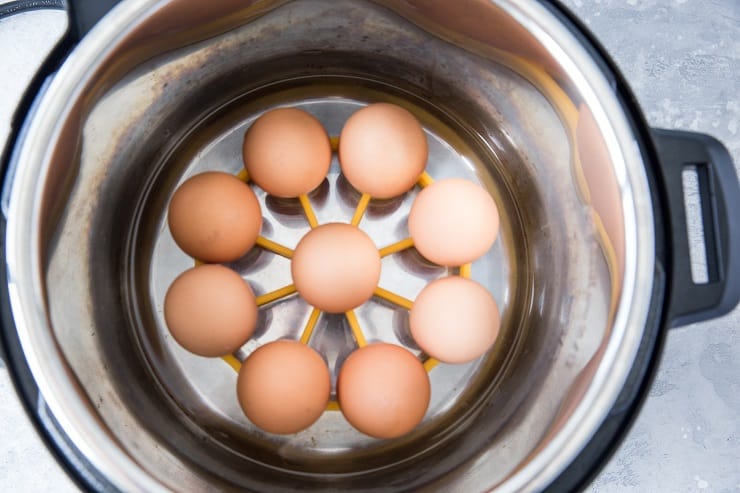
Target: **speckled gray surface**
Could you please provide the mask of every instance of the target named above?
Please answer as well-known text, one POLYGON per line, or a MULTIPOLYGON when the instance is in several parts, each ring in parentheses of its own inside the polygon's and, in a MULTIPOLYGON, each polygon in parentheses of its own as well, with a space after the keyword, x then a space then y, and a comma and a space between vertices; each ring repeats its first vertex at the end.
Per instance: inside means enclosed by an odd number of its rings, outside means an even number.
MULTIPOLYGON (((670 331, 660 368, 645 405, 626 441, 588 490, 592 493, 645 492, 740 492, 740 308, 720 319, 670 331)), ((728 147, 736 163, 740 161, 740 0, 568 0, 564 1, 592 29, 626 75, 651 125, 705 132, 714 135, 728 147)), ((45 491, 77 491, 41 444, 27 420, 11 387, 5 366, 0 364, 0 490, 45 491)), ((58 13, 38 12, 0 21, 0 65, 0 123, 4 122, 35 62, 63 23, 58 13)), ((0 140, 4 138, 5 128, 0 128, 0 140)))

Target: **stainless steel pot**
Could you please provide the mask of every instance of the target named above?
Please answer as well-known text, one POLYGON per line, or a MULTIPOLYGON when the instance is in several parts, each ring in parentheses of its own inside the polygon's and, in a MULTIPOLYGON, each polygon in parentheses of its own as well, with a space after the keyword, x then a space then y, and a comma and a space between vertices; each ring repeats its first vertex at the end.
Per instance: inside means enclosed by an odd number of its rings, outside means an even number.
MULTIPOLYGON (((739 229, 730 227, 728 211, 740 209, 740 194, 732 163, 720 144, 705 136, 659 131, 650 135, 622 80, 586 33, 557 5, 527 1, 368 1, 218 2, 129 0, 120 4, 87 34, 43 88, 21 130, 6 174, 4 199, 7 306, 3 313, 7 357, 27 401, 39 390, 33 413, 51 442, 84 485, 98 490, 365 490, 526 491, 574 488, 584 483, 611 450, 640 405, 667 325, 720 315, 734 307, 740 296, 739 229), (352 110, 379 99, 405 105, 423 122, 431 150, 428 172, 434 177, 461 176, 479 182, 495 196, 503 211, 501 241, 473 267, 473 277, 488 287, 503 307, 502 335, 489 355, 467 366, 442 365, 432 370, 433 402, 420 428, 393 442, 372 440, 351 429, 337 412, 327 412, 317 424, 298 435, 281 437, 261 433, 243 417, 236 402, 233 371, 221 362, 188 355, 169 338, 161 312, 164 293, 170 281, 193 262, 175 247, 164 221, 168 201, 177 183, 206 168, 238 172, 242 133, 259 113, 276 106, 298 105, 314 113, 335 136, 352 110), (685 165, 696 166, 701 182, 710 283, 694 284, 689 271, 681 176, 685 165)), ((266 340, 296 336, 309 313, 298 297, 262 309, 257 337, 236 354, 242 358, 266 340)), ((412 252, 384 262, 381 282, 412 299, 426 281, 445 274, 412 252)), ((397 200, 374 203, 363 226, 380 247, 403 237, 412 192, 397 200)), ((371 338, 415 347, 408 336, 406 311, 375 301, 357 311, 371 338)), ((335 161, 328 179, 311 197, 320 220, 348 220, 358 195, 339 175, 335 161)), ((263 233, 294 245, 307 228, 293 203, 259 194, 266 220, 263 233)), ((290 282, 287 264, 256 250, 232 266, 260 293, 290 282)), ((341 319, 325 317, 311 344, 322 352, 334 373, 355 345, 341 319)))

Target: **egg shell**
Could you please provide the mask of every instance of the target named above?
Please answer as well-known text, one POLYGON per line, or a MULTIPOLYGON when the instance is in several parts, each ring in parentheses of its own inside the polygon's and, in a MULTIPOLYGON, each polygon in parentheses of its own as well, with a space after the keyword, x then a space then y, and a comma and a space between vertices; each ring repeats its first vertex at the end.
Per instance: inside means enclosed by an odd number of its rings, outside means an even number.
POLYGON ((388 103, 376 103, 365 107, 354 113, 346 122, 340 134, 338 154, 342 172, 349 182, 359 191, 381 199, 391 198, 403 194, 413 187, 424 170, 428 156, 428 146, 425 134, 418 120, 407 110, 399 106, 388 103))
POLYGON ((257 320, 257 308, 255 296, 250 286, 235 272, 223 266, 206 264, 189 269, 176 278, 167 291, 164 302, 164 314, 166 323, 174 339, 188 351, 205 357, 216 357, 232 353, 244 344, 254 332, 257 320))
POLYGON ((330 397, 331 385, 329 370, 321 356, 313 349, 296 341, 280 340, 259 347, 242 364, 237 381, 237 398, 247 418, 263 430, 277 434, 289 434, 296 433, 308 427, 320 418, 325 409, 330 397))
POLYGON ((498 307, 493 297, 484 287, 475 281, 457 276, 450 276, 430 282, 418 295, 411 309, 409 321, 411 334, 418 345, 425 353, 442 362, 458 364, 469 362, 487 352, 494 343, 499 333, 501 320, 498 307))
POLYGON ((466 179, 452 178, 435 182, 423 189, 414 200, 408 218, 408 228, 415 247, 423 256, 432 262, 444 266, 460 266, 474 261, 486 253, 493 245, 498 235, 500 218, 497 206, 489 193, 480 186, 466 179))
POLYGON ((254 246, 262 226, 262 217, 260 205, 254 193, 248 185, 232 175, 220 172, 206 172, 191 177, 179 186, 171 199, 168 212, 168 224, 173 238, 179 247, 190 256, 205 262, 219 263, 233 261, 241 257, 254 246))
POLYGON ((291 270, 293 281, 300 296, 313 306, 329 313, 342 313, 357 307, 371 298, 379 282, 381 270, 381 261, 379 251, 369 236, 357 227, 344 223, 328 223, 311 230, 300 240, 293 253, 291 264, 291 270))
POLYGON ((317 188, 327 175, 331 161, 331 146, 329 137, 321 123, 311 114, 297 108, 278 108, 264 113, 252 124, 246 133, 243 143, 243 157, 245 168, 253 181, 268 193, 277 197, 290 198, 305 194, 317 188))
POLYGON ((385 343, 375 343, 363 347, 351 353, 342 365, 337 383, 337 393, 341 411, 349 423, 363 433, 376 438, 387 439, 399 437, 411 431, 421 422, 427 410, 431 394, 431 388, 428 375, 421 362, 409 351, 399 346, 385 343))

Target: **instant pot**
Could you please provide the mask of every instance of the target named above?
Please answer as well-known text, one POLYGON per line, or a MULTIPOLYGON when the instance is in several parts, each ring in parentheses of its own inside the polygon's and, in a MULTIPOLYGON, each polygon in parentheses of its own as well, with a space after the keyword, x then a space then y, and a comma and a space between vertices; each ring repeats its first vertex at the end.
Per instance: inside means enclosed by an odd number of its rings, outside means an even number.
MULTIPOLYGON (((2 354, 26 409, 49 448, 82 488, 95 491, 344 491, 568 491, 583 488, 609 458, 639 410, 658 362, 667 328, 727 314, 740 300, 740 230, 729 216, 740 210, 740 189, 731 159, 721 144, 707 135, 648 128, 624 80, 603 50, 571 14, 556 2, 516 1, 316 0, 268 1, 127 0, 122 2, 69 2, 70 30, 48 59, 21 104, 3 164, 2 354), (463 177, 481 184, 495 197, 502 214, 500 240, 492 251, 472 266, 473 278, 488 288, 502 305, 502 334, 491 352, 469 365, 440 365, 431 371, 432 403, 423 424, 399 440, 373 440, 351 429, 337 412, 327 412, 314 426, 296 435, 280 436, 260 432, 237 410, 233 370, 222 362, 187 354, 169 338, 161 311, 167 284, 193 262, 175 248, 166 226, 166 206, 178 182, 206 169, 239 172, 241 137, 257 116, 274 107, 298 106, 314 114, 334 136, 354 110, 380 100, 407 107, 422 123, 430 145, 429 174, 434 177, 463 177), (691 274, 683 180, 688 171, 698 179, 708 281, 695 282, 691 274)), ((372 239, 389 242, 402 231, 412 192, 394 202, 380 201, 368 209, 372 239)), ((359 322, 376 328, 372 338, 406 345, 407 312, 381 305, 358 313, 359 322)), ((327 181, 312 195, 318 215, 339 216, 357 196, 334 165, 327 181)), ((291 206, 261 193, 267 231, 291 242, 301 237, 291 206)), ((260 312, 260 324, 289 331, 304 322, 297 297, 260 312)), ((273 260, 251 260, 231 265, 263 292, 284 273, 273 260)), ((412 290, 405 275, 433 278, 436 272, 412 252, 391 263, 393 288, 412 290)), ((347 345, 327 335, 314 342, 334 372, 346 356, 347 345)), ((325 334, 338 333, 342 323, 328 319, 325 334)), ((264 329, 255 344, 271 338, 264 329)))

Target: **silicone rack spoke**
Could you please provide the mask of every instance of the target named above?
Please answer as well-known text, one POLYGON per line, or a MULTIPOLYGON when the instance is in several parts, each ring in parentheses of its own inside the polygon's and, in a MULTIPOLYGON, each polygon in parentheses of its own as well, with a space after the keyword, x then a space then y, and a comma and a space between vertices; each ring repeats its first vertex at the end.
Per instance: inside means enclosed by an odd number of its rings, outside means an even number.
POLYGON ((355 313, 353 310, 350 310, 345 313, 347 320, 352 332, 358 346, 359 347, 363 347, 367 345, 366 340, 362 331, 355 313))
POLYGON ((303 194, 298 197, 301 205, 303 209, 307 220, 311 228, 316 228, 319 224, 309 199, 307 195, 303 194))
POLYGON ((423 363, 424 369, 428 372, 430 371, 439 364, 439 361, 435 359, 430 357, 425 361, 423 363))
POLYGON ((330 137, 330 143, 331 149, 333 152, 337 152, 339 147, 339 136, 334 136, 330 137))
POLYGON ((256 302, 257 306, 262 306, 289 296, 296 292, 296 287, 292 284, 281 288, 261 295, 256 297, 256 302))
POLYGON ((300 338, 300 342, 304 344, 308 344, 315 327, 319 318, 321 311, 314 307, 312 310, 307 323, 302 333, 300 338))
POLYGON ((330 400, 327 405, 326 408, 327 411, 339 411, 340 409, 339 403, 335 400, 330 400))
POLYGON ((410 300, 397 294, 379 287, 377 287, 374 292, 374 295, 389 302, 409 310, 413 307, 413 302, 410 300))
POLYGON ((412 238, 406 238, 404 239, 380 249, 379 251, 381 258, 413 247, 414 245, 412 238))
POLYGON ((363 193, 357 205, 352 219, 351 224, 355 226, 358 226, 362 219, 372 197, 369 194, 363 193))
POLYGON ((466 278, 470 278, 472 274, 472 264, 470 263, 466 263, 468 264, 461 265, 459 269, 459 275, 462 277, 466 278))
POLYGON ((242 363, 236 357, 231 354, 227 354, 229 355, 222 356, 222 359, 238 373, 240 371, 242 363))
POLYGON ((266 250, 274 253, 281 256, 289 259, 292 258, 293 250, 287 247, 266 238, 262 236, 258 236, 256 241, 256 245, 266 250))
POLYGON ((245 182, 245 183, 249 182, 250 178, 250 177, 246 169, 241 169, 236 175, 237 178, 245 182))
POLYGON ((417 182, 417 183, 421 188, 425 188, 426 187, 434 182, 434 180, 425 170, 420 176, 417 182))

